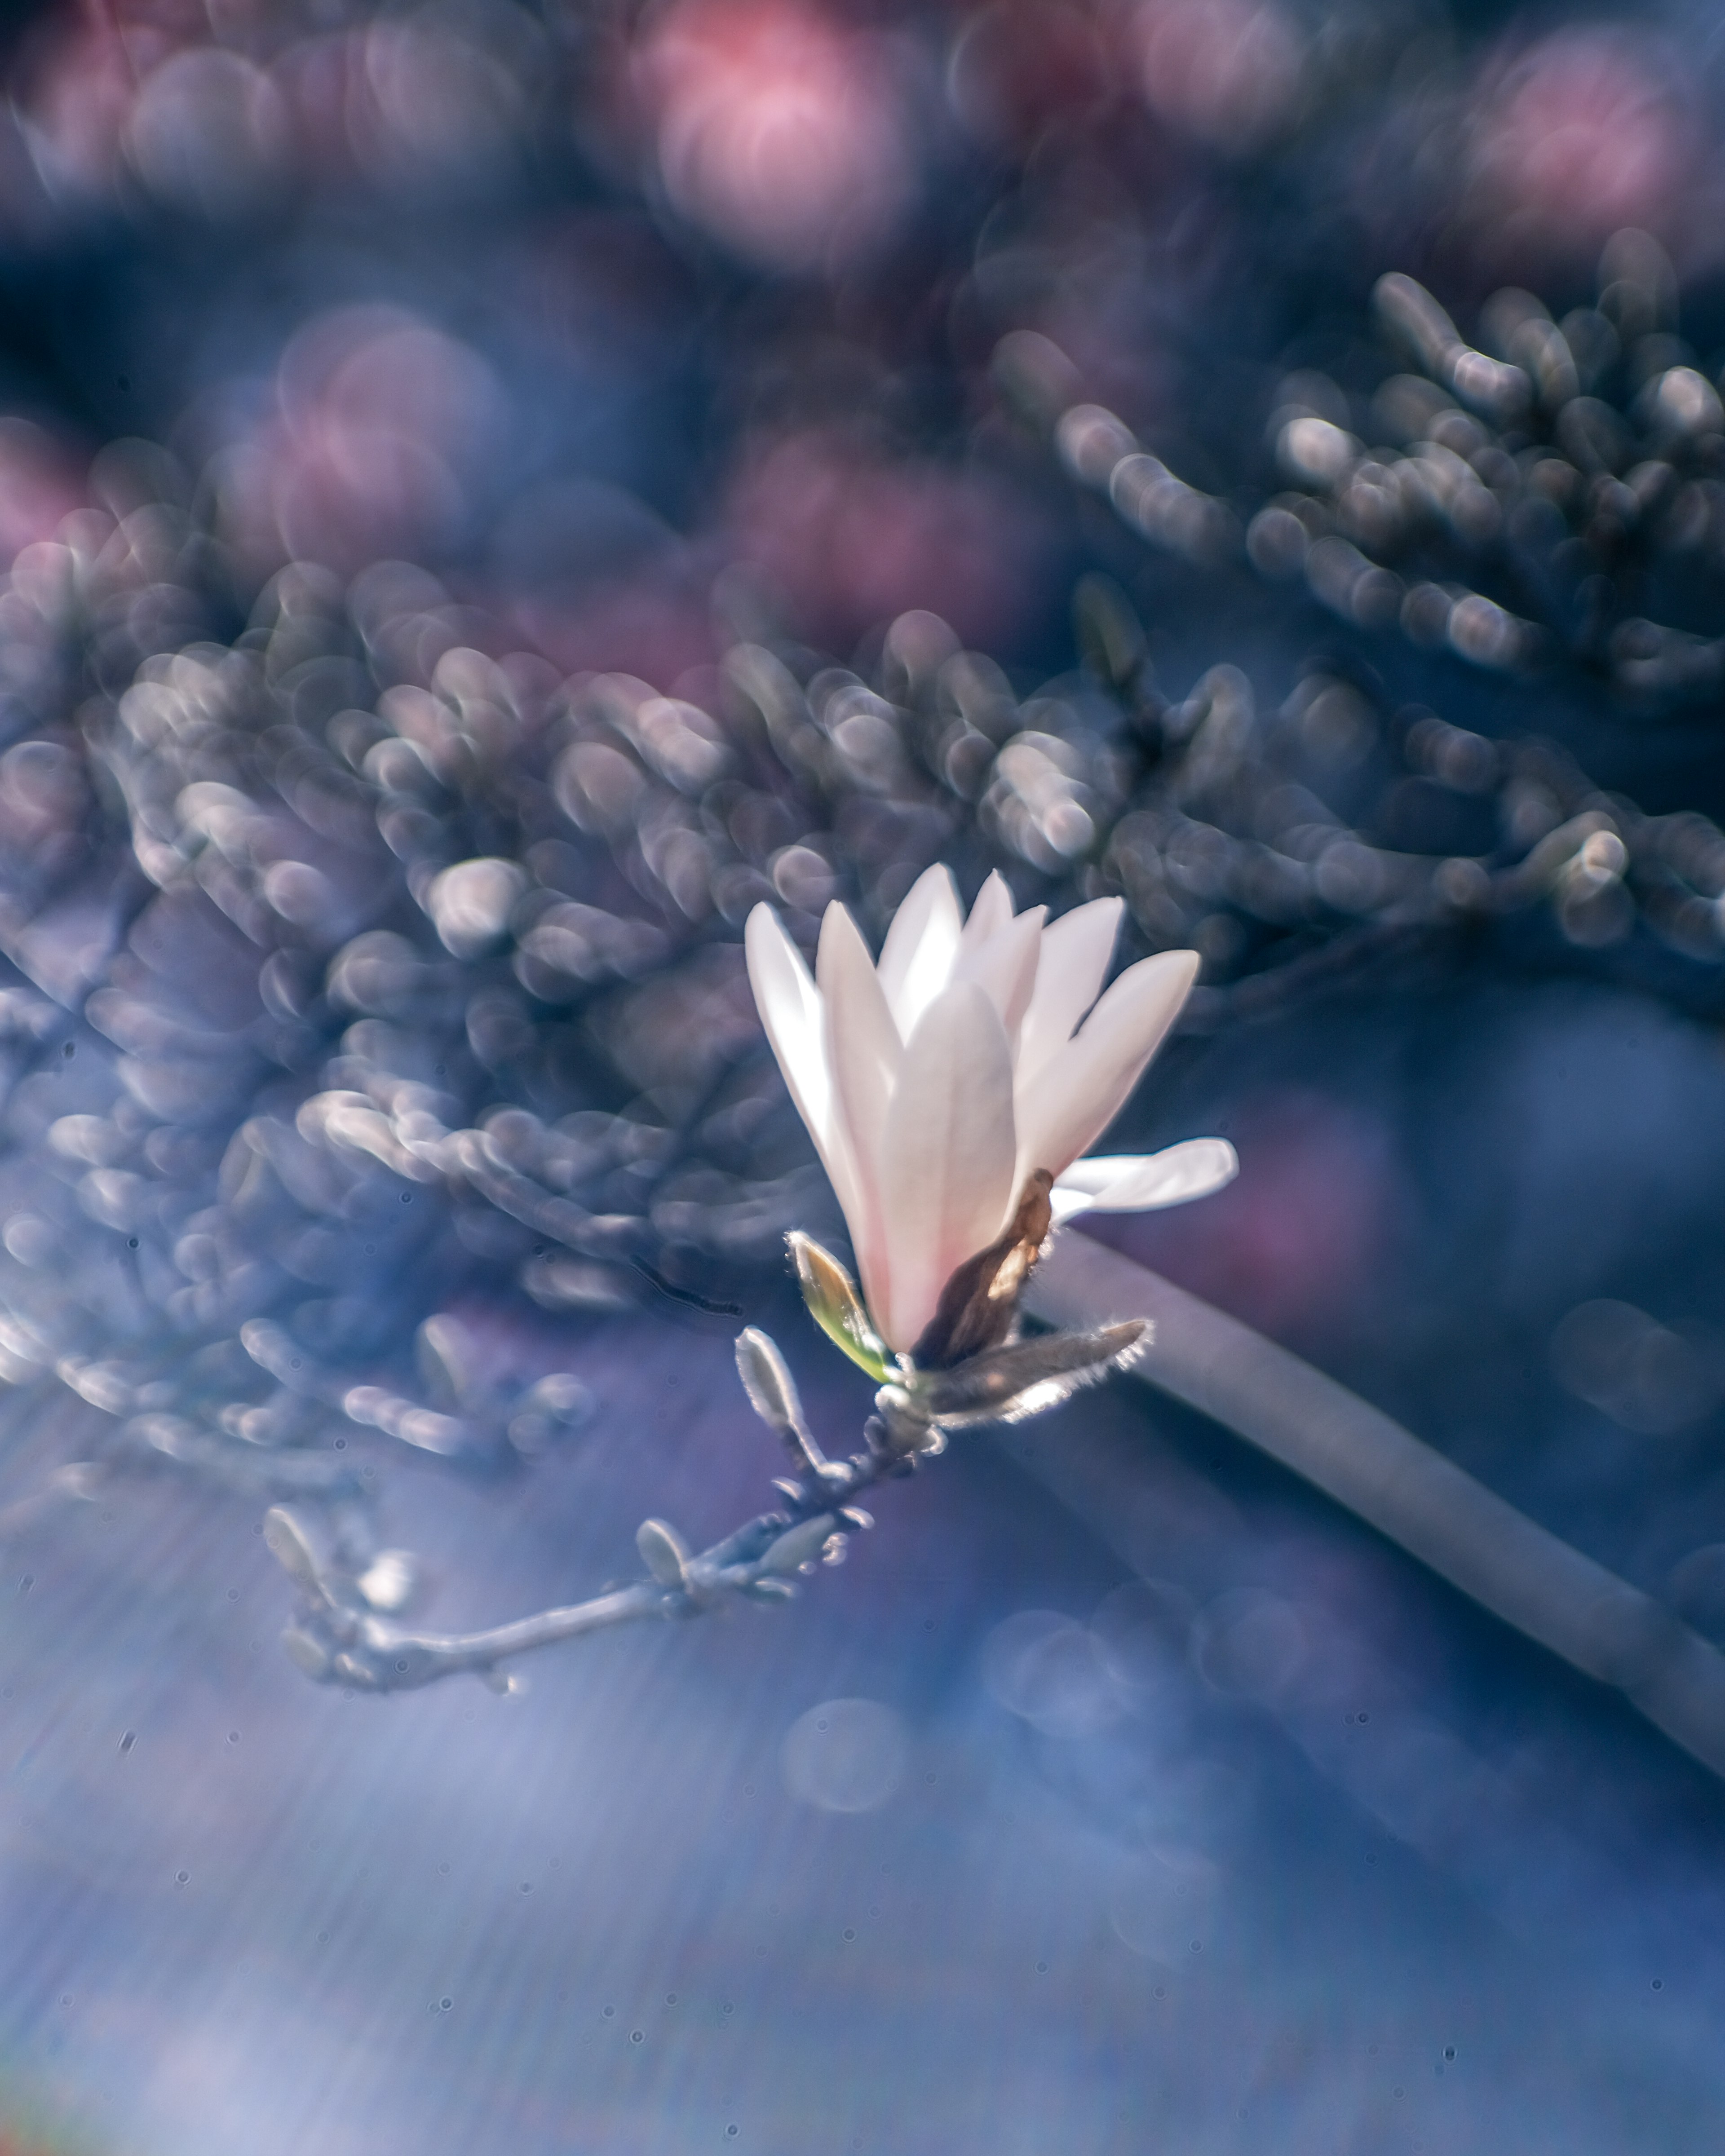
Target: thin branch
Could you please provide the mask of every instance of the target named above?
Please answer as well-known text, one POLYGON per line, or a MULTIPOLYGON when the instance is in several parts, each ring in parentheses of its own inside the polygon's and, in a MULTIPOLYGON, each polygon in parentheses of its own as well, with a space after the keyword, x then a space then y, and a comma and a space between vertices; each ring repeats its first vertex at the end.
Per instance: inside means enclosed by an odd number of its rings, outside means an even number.
POLYGON ((1143 1267, 1079 1235, 1065 1234, 1034 1277, 1025 1302, 1034 1317, 1054 1326, 1092 1325, 1122 1312, 1150 1318, 1153 1332, 1132 1374, 1198 1409, 1303 1476, 1492 1613, 1598 1681, 1620 1690, 1644 1716, 1712 1772, 1725 1777, 1725 1657, 1661 1604, 1545 1530, 1378 1410, 1276 1344, 1143 1267))
POLYGON ((302 1589, 306 1605, 283 1641, 295 1663, 316 1680, 372 1691, 410 1690, 461 1672, 478 1672, 500 1691, 511 1688, 499 1666, 506 1660, 585 1634, 644 1620, 697 1617, 739 1599, 771 1603, 793 1597, 796 1576, 842 1560, 849 1536, 874 1524, 852 1498, 880 1481, 912 1472, 921 1455, 940 1449, 941 1433, 899 1409, 886 1389, 865 1429, 865 1450, 837 1463, 823 1457, 795 1405, 788 1440, 799 1473, 775 1483, 787 1500, 783 1509, 757 1515, 699 1554, 691 1553, 674 1529, 655 1518, 643 1522, 636 1543, 649 1576, 569 1607, 549 1609, 485 1630, 455 1635, 416 1632, 364 1607, 352 1581, 321 1552, 309 1522, 286 1506, 274 1507, 265 1519, 268 1546, 302 1589))
POLYGON ((1133 1323, 1005 1347, 943 1370, 901 1373, 880 1388, 864 1430, 865 1449, 842 1460, 828 1460, 810 1430, 790 1373, 770 1338, 750 1327, 737 1341, 738 1371, 752 1407, 788 1455, 794 1475, 774 1481, 785 1507, 756 1516, 697 1555, 666 1522, 649 1517, 637 1531, 637 1548, 649 1576, 583 1602, 469 1635, 433 1635, 407 1629, 367 1604, 367 1582, 321 1545, 313 1520, 283 1504, 266 1515, 266 1543, 301 1589, 305 1607, 283 1641, 294 1662, 315 1680, 377 1692, 414 1688, 460 1672, 478 1672, 500 1691, 511 1688, 499 1665, 523 1653, 623 1623, 700 1616, 739 1599, 772 1603, 793 1597, 796 1576, 843 1560, 850 1536, 874 1524, 854 1498, 884 1480, 905 1476, 945 1445, 947 1430, 1037 1413, 1137 1353, 1144 1327, 1133 1323))

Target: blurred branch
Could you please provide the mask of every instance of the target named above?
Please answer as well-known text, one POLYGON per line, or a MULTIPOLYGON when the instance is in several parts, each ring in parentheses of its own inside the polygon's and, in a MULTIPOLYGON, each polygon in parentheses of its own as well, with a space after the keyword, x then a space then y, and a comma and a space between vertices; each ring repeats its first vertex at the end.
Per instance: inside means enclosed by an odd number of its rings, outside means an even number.
POLYGON ((1026 1300, 1032 1314, 1052 1326, 1090 1325, 1119 1312, 1148 1317, 1154 1331, 1132 1373, 1232 1430, 1318 1487, 1481 1605, 1589 1676, 1620 1691, 1639 1711, 1696 1759, 1725 1777, 1725 1657, 1656 1601, 1540 1527, 1368 1403, 1258 1333, 1132 1261, 1077 1235, 1065 1235, 1034 1277, 1026 1300))

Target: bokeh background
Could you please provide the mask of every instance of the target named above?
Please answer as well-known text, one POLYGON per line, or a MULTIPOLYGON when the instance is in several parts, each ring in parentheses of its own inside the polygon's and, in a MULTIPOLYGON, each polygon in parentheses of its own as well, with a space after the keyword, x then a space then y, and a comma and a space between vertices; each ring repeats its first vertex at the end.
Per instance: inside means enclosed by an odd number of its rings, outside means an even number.
POLYGON ((608 1636, 536 1658, 519 1697, 465 1679, 384 1698, 313 1681, 280 1649, 295 1594, 264 1546, 265 1508, 290 1503, 352 1592, 451 1630, 495 1623, 627 1578, 647 1512, 704 1543, 765 1502, 776 1461, 730 1370, 739 1322, 773 1327, 834 1450, 868 1406, 788 1292, 783 1230, 839 1230, 742 986, 740 923, 767 896, 806 941, 835 895, 875 933, 927 861, 1007 873, 1021 904, 1126 896, 1125 955, 1195 942, 1205 967, 1187 1023, 1121 1122, 1122 1144, 1224 1133, 1243 1173, 1220 1198, 1109 1230, 1125 1249, 1313 1360, 1714 1639, 1725 1639, 1725 19, 1717 9, 1281 0, 674 0, 12 3, 0 11, 0 2146, 153 2156, 823 2150, 1622 2156, 1717 2149, 1725 2125, 1725 1832, 1719 1784, 1610 1697, 1521 1640, 1221 1430, 1122 1384, 1010 1435, 956 1443, 791 1609, 608 1636))

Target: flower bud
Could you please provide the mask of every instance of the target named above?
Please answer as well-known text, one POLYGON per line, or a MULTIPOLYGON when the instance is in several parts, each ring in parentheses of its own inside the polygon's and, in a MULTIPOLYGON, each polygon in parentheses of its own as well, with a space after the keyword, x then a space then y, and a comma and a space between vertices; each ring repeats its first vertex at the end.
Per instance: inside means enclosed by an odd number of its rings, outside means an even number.
POLYGON ((290 1658, 303 1673, 316 1681, 322 1681, 329 1676, 331 1667, 331 1656, 329 1648, 311 1631, 297 1626, 287 1628, 282 1636, 282 1644, 290 1658))
POLYGON ((762 1574, 784 1576, 798 1571, 803 1564, 817 1560, 837 1525, 834 1514, 824 1512, 794 1525, 775 1541, 762 1560, 760 1569, 762 1574))
POLYGON ((806 1235, 793 1230, 788 1237, 805 1303, 822 1330, 855 1362, 879 1383, 889 1377, 893 1358, 875 1331, 853 1281, 838 1260, 806 1235))
POLYGON ((269 1509, 264 1522, 265 1545, 296 1583, 315 1594, 322 1592, 322 1563, 301 1522, 285 1507, 275 1506, 269 1509))
POLYGON ((739 1375, 756 1413, 781 1438, 792 1438, 803 1429, 803 1417, 794 1382, 773 1341, 762 1330, 749 1327, 737 1337, 735 1353, 739 1375))
POLYGON ((690 1553, 675 1530, 663 1522, 651 1517, 640 1524, 636 1535, 638 1551, 651 1574, 661 1586, 680 1589, 686 1585, 686 1570, 690 1553))

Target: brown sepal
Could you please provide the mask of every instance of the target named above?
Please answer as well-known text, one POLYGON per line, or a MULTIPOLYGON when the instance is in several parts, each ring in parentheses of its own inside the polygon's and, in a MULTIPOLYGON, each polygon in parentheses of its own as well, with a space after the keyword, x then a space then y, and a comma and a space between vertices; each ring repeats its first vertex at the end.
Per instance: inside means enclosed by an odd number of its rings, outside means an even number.
POLYGON ((924 1369, 947 1368, 1006 1342, 1016 1322, 1019 1295, 1052 1226, 1050 1196, 1053 1178, 1047 1170, 1037 1170, 1027 1179, 1011 1222, 1002 1238, 960 1265, 944 1284, 935 1314, 912 1350, 912 1363, 924 1369))

